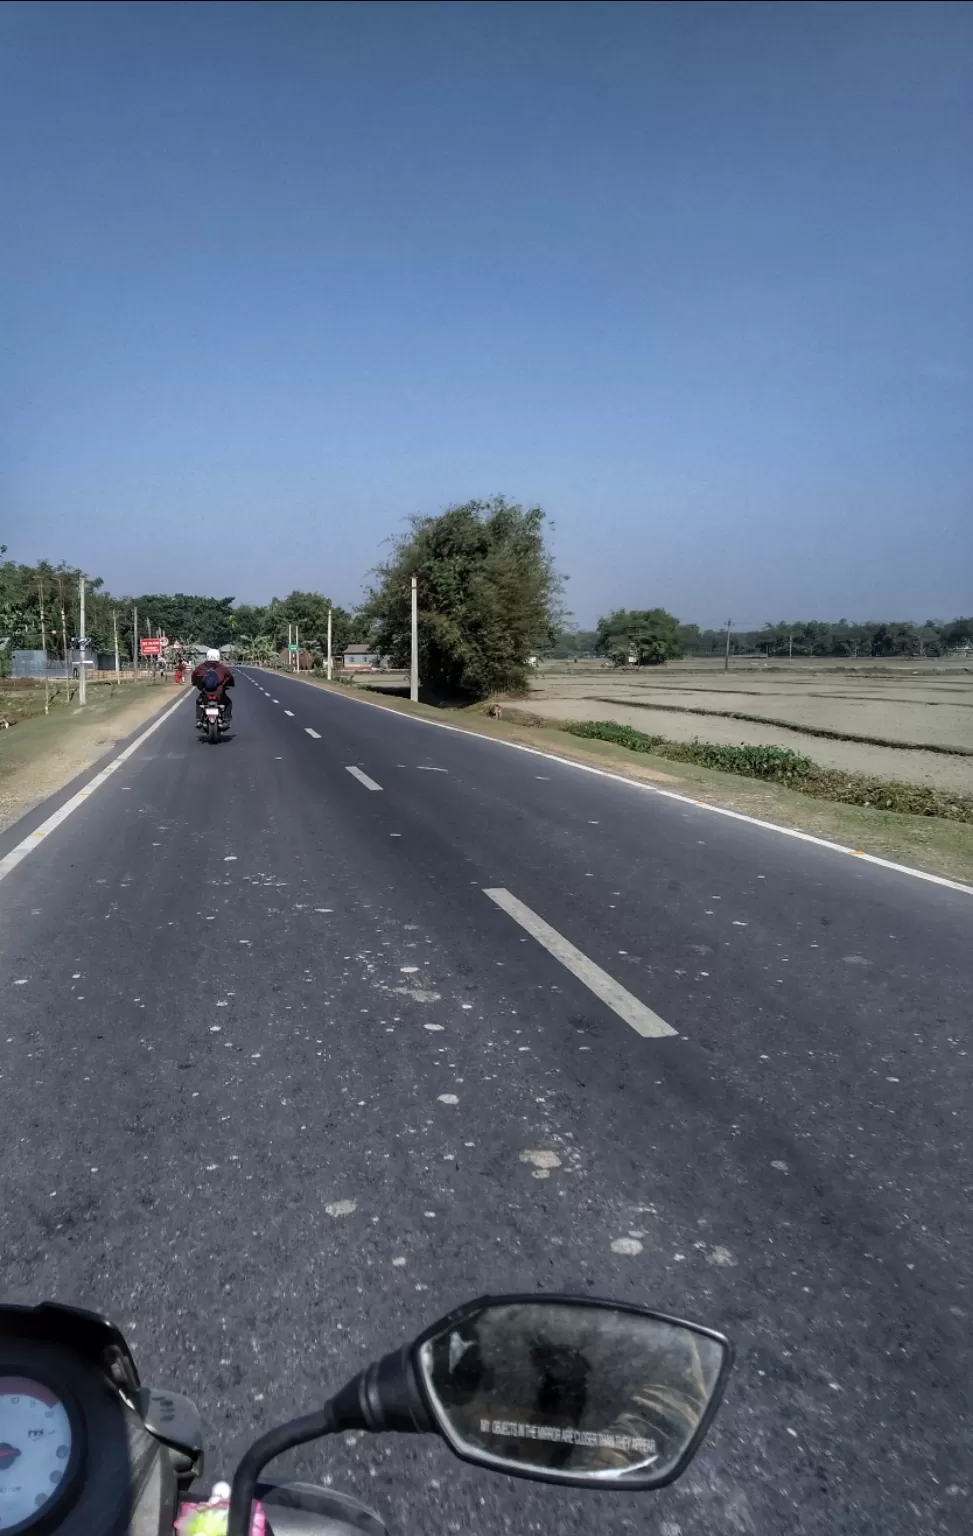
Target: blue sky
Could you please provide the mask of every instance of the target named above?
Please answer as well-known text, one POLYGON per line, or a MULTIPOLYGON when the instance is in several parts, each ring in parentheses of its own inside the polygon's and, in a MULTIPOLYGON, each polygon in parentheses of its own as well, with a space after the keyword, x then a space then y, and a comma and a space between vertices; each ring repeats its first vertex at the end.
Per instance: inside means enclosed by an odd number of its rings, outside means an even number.
POLYGON ((68 558, 122 590, 208 590, 256 601, 307 585, 352 602, 383 544, 410 513, 496 492, 548 509, 572 608, 585 626, 612 606, 664 604, 685 619, 752 624, 785 616, 946 617, 973 609, 973 7, 954 4, 149 4, 79 4, 8 4, 0 10, 0 304, 0 538, 17 558, 68 558))

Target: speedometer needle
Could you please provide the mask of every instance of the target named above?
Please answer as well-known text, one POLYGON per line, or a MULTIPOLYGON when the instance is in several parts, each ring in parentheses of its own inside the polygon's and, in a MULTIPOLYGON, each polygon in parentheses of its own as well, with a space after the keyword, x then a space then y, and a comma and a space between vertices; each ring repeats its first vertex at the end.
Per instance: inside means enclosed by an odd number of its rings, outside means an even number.
POLYGON ((3 1441, 0 1445, 0 1472, 9 1469, 21 1453, 17 1448, 3 1441))

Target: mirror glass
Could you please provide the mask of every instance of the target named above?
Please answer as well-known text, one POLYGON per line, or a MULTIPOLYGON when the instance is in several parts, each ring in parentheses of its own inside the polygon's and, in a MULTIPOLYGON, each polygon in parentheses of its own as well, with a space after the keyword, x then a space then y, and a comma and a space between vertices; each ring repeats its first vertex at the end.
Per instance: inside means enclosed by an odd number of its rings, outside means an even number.
POLYGON ((676 1476, 720 1382, 726 1347, 719 1338, 685 1325, 600 1303, 529 1299, 480 1304, 456 1316, 418 1346, 417 1361, 432 1408, 447 1439, 459 1453, 497 1468, 548 1476, 645 1486, 676 1476))

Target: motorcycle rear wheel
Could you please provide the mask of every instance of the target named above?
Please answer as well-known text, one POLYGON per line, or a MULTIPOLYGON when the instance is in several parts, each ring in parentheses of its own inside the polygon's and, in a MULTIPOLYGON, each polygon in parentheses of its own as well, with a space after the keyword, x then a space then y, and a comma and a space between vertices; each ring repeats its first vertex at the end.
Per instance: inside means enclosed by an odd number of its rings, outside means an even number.
POLYGON ((214 744, 218 743, 219 737, 219 725, 217 721, 210 721, 208 724, 208 739, 210 744, 214 744))

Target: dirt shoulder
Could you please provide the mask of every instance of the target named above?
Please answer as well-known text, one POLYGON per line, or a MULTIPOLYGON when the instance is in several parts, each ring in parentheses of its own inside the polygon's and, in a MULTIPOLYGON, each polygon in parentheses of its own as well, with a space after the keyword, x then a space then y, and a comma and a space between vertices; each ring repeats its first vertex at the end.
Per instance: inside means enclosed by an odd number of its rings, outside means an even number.
POLYGON ((22 721, 11 729, 0 732, 0 830, 4 830, 42 800, 58 790, 101 758, 113 744, 123 740, 164 708, 174 702, 182 690, 172 685, 144 682, 96 693, 83 710, 72 704, 22 721))
POLYGON ((329 684, 322 679, 300 677, 301 682, 354 698, 372 707, 391 709, 494 738, 509 740, 687 796, 698 802, 724 807, 784 827, 801 830, 849 847, 951 879, 973 884, 973 826, 931 817, 913 816, 817 800, 780 786, 634 752, 610 743, 574 738, 559 729, 490 718, 475 710, 446 710, 347 685, 329 684))

